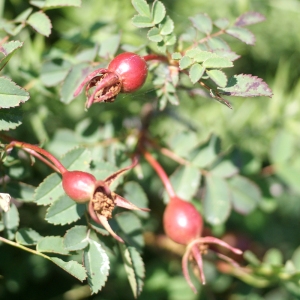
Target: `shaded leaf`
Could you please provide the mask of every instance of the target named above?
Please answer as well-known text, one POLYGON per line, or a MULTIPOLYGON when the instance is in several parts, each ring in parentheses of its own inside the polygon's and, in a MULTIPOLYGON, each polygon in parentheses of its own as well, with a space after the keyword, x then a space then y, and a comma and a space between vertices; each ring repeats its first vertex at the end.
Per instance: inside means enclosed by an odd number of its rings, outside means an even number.
POLYGON ((71 63, 65 60, 61 59, 54 59, 50 61, 46 61, 42 66, 41 73, 40 77, 43 84, 48 87, 54 86, 64 80, 68 73, 70 69, 71 65, 71 63))
POLYGON ((23 202, 33 202, 34 200, 34 195, 35 187, 32 186, 21 182, 17 182, 11 181, 7 183, 5 187, 5 191, 10 194, 13 198, 23 202))
POLYGON ((14 239, 15 234, 18 228, 20 220, 19 215, 19 213, 15 205, 12 203, 9 210, 7 212, 3 212, 2 217, 2 219, 6 232, 7 235, 10 240, 14 239))
POLYGON ((205 71, 205 68, 200 64, 196 63, 194 64, 193 64, 189 71, 189 76, 193 84, 194 84, 200 80, 203 75, 205 71))
POLYGON ((21 228, 21 229, 17 231, 15 238, 17 243, 24 245, 30 246, 32 245, 36 245, 37 243, 42 237, 39 233, 34 230, 30 228, 21 228))
POLYGON ((128 247, 127 248, 125 244, 118 243, 121 249, 122 258, 124 263, 124 267, 132 290, 135 298, 136 298, 141 294, 143 286, 143 280, 145 276, 145 269, 143 261, 140 255, 136 250, 134 247, 128 247))
POLYGON ((23 46, 23 43, 19 41, 10 41, 6 43, 5 43, 0 46, 0 70, 2 70, 6 64, 14 54, 17 50, 23 46))
POLYGON ((109 272, 110 265, 109 258, 105 251, 99 243, 90 239, 88 247, 84 249, 83 258, 83 262, 87 272, 88 278, 88 283, 91 289, 92 294, 94 294, 101 290, 105 283, 107 279, 109 272))
POLYGON ((207 14, 204 14, 200 13, 193 17, 188 18, 192 21, 193 26, 200 31, 208 35, 211 33, 212 29, 212 22, 210 18, 207 14))
POLYGON ((76 221, 81 218, 84 213, 86 210, 86 205, 84 204, 78 204, 66 195, 64 195, 58 199, 51 205, 47 211, 47 213, 45 219, 50 223, 57 225, 62 225, 69 224, 76 221))
POLYGON ((51 33, 52 26, 51 22, 49 18, 44 12, 41 11, 33 13, 29 18, 28 17, 27 23, 35 30, 39 33, 43 35, 48 37, 51 33))
POLYGON ((88 230, 87 226, 74 226, 66 232, 63 241, 64 248, 68 250, 69 251, 74 251, 81 250, 88 246, 89 242, 88 235, 88 230))
POLYGON ((100 48, 98 54, 101 57, 107 58, 109 57, 113 57, 116 53, 118 49, 120 44, 121 36, 120 34, 112 34, 100 44, 100 48))
POLYGON ((231 177, 239 172, 238 168, 229 160, 223 159, 215 165, 214 165, 210 171, 213 175, 225 178, 231 177))
POLYGON ((164 19, 166 12, 166 10, 162 2, 156 0, 155 2, 154 0, 151 11, 152 17, 152 21, 153 25, 160 23, 164 19))
POLYGON ((245 43, 250 45, 254 45, 255 43, 255 37, 253 33, 247 29, 246 28, 238 27, 232 27, 227 29, 226 28, 226 33, 240 40, 245 43))
POLYGON ((25 10, 20 13, 14 20, 16 22, 22 22, 26 20, 28 18, 31 13, 33 9, 34 8, 29 8, 25 10))
POLYGON ((232 202, 234 209, 238 212, 244 214, 248 214, 255 209, 260 202, 261 202, 262 198, 260 190, 256 184, 247 178, 239 175, 238 175, 228 180, 228 184, 231 192, 232 202))
POLYGON ((39 240, 37 244, 37 251, 42 252, 51 253, 55 253, 63 255, 69 255, 69 251, 65 249, 64 245, 63 244, 63 238, 59 236, 47 236, 40 239, 39 240))
POLYGON ((15 129, 17 126, 21 125, 22 114, 21 110, 17 107, 17 108, 4 109, 0 109, 0 131, 7 131, 11 129, 15 129))
POLYGON ((82 282, 82 281, 86 279, 87 275, 86 276, 86 271, 84 267, 76 261, 70 261, 66 262, 56 257, 51 257, 50 260, 60 267, 73 276, 82 282))
POLYGON ((18 106, 22 103, 26 102, 30 97, 28 92, 8 78, 2 77, 0 77, 0 109, 3 108, 9 108, 18 106))
POLYGON ((132 0, 132 4, 135 9, 139 14, 139 15, 149 17, 147 18, 151 18, 151 14, 149 6, 145 0, 132 0))
POLYGON ((226 221, 230 213, 231 209, 230 192, 227 184, 225 180, 217 176, 215 176, 210 174, 205 177, 205 195, 203 201, 203 210, 205 218, 207 222, 213 225, 220 225, 226 221))
POLYGON ((242 74, 238 75, 235 75, 229 79, 226 88, 219 89, 224 93, 224 94, 232 96, 251 97, 262 96, 266 96, 271 97, 272 95, 272 91, 264 81, 256 76, 253 76, 249 74, 242 74))
POLYGON ((283 256, 280 250, 279 249, 271 248, 272 249, 268 249, 263 258, 263 262, 270 265, 281 266, 283 263, 283 256))
POLYGON ((225 87, 227 83, 227 77, 224 72, 223 72, 219 70, 206 70, 207 75, 220 87, 225 87))
POLYGON ((236 22, 233 24, 236 26, 246 26, 254 24, 261 22, 265 20, 265 17, 261 14, 257 12, 246 12, 237 18, 236 22))

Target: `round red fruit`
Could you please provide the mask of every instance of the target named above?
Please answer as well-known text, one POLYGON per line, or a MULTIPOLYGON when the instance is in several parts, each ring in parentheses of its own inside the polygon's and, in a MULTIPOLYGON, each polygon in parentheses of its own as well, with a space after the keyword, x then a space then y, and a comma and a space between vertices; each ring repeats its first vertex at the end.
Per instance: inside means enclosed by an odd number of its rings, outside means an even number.
POLYGON ((148 71, 146 62, 142 57, 134 53, 129 52, 125 52, 116 56, 110 63, 108 67, 108 70, 117 74, 121 80, 122 84, 121 92, 128 93, 132 92, 140 88, 144 83, 146 79, 148 71))
POLYGON ((94 193, 95 187, 96 178, 92 175, 86 172, 78 171, 66 171, 62 176, 62 182, 63 188, 65 192, 70 198, 79 203, 83 203, 89 201, 92 197, 94 193))

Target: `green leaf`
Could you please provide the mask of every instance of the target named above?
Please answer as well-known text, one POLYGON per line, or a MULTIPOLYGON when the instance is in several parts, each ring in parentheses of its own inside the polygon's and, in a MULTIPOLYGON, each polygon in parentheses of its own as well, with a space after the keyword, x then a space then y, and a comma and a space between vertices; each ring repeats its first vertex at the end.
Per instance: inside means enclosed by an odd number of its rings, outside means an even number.
POLYGON ((221 38, 217 37, 213 37, 209 39, 208 38, 207 44, 210 50, 214 50, 213 51, 218 49, 219 50, 225 50, 229 51, 231 50, 229 45, 221 38))
POLYGON ((40 239, 37 244, 37 251, 42 252, 51 253, 55 253, 63 255, 69 255, 69 251, 64 248, 63 242, 63 238, 59 236, 47 236, 40 239))
POLYGON ((68 230, 65 235, 63 240, 64 248, 68 250, 69 251, 74 251, 81 250, 87 247, 89 243, 88 234, 88 230, 87 226, 81 226, 75 226, 68 230))
POLYGON ((118 49, 120 44, 121 36, 120 34, 112 34, 100 44, 100 48, 98 54, 101 57, 107 58, 109 57, 113 57, 116 53, 118 49))
POLYGON ((265 20, 265 17, 261 14, 257 12, 246 12, 237 18, 236 22, 233 24, 236 26, 241 26, 239 27, 246 26, 247 26, 261 22, 265 20))
POLYGON ((177 169, 170 177, 171 182, 177 195, 181 198, 188 201, 191 200, 196 193, 198 189, 200 182, 201 178, 201 174, 198 168, 191 166, 186 165, 188 166, 182 166, 177 169))
POLYGON ((288 186, 289 184, 289 188, 297 192, 298 193, 300 193, 300 187, 299 183, 300 173, 299 164, 297 165, 294 163, 293 165, 285 163, 279 163, 275 165, 276 175, 280 177, 288 186))
POLYGON ((2 44, 2 46, 0 48, 0 70, 2 70, 7 63, 17 50, 23 46, 23 43, 19 41, 9 41, 9 42, 2 44))
POLYGON ((192 65, 193 64, 193 60, 189 57, 187 56, 185 56, 181 58, 179 64, 180 69, 182 70, 186 69, 192 65))
POLYGON ((216 176, 210 174, 205 177, 205 195, 203 201, 203 211, 205 218, 209 224, 214 225, 219 225, 225 222, 229 216, 231 209, 230 192, 227 184, 225 180, 217 176, 216 176))
POLYGON ((298 271, 300 270, 300 247, 298 247, 294 252, 291 259, 293 263, 298 271))
POLYGON ((63 190, 61 182, 61 177, 56 173, 52 173, 54 174, 49 175, 37 188, 34 195, 35 199, 35 202, 39 205, 48 205, 52 203, 66 193, 63 190))
POLYGON ((189 18, 191 20, 194 27, 201 32, 202 32, 208 35, 211 33, 212 29, 212 22, 210 18, 207 14, 204 14, 200 13, 193 17, 189 18))
POLYGON ((163 38, 160 33, 159 29, 156 27, 154 27, 150 29, 147 34, 148 39, 154 42, 160 42, 164 39, 163 38))
MULTIPOLYGON (((126 182, 126 183, 123 188, 124 188, 124 197, 135 205, 140 208, 148 208, 148 199, 146 194, 141 186, 136 182, 130 181, 132 182, 126 182)), ((149 212, 139 211, 135 211, 135 212, 138 216, 143 217, 145 218, 149 216, 149 212)))
POLYGON ((75 65, 69 72, 66 77, 61 89, 61 96, 60 100, 64 103, 67 104, 71 102, 74 98, 74 93, 85 77, 90 73, 92 69, 88 63, 82 63, 75 65))
POLYGON ((180 52, 176 52, 172 54, 172 59, 177 60, 181 59, 182 57, 182 56, 180 52))
POLYGON ((212 57, 214 57, 214 54, 211 52, 205 51, 201 51, 199 52, 195 55, 194 56, 194 61, 197 62, 203 62, 211 58, 212 57))
POLYGON ((270 157, 273 163, 288 163, 288 160, 292 158, 296 147, 296 139, 289 131, 285 130, 280 130, 276 135, 271 145, 270 153, 270 157))
POLYGON ((254 45, 255 43, 255 37, 253 33, 247 29, 246 28, 238 27, 231 27, 226 30, 226 33, 236 38, 249 45, 254 45))
POLYGON ((137 250, 133 247, 128 247, 127 248, 125 244, 118 243, 121 249, 122 258, 124 263, 124 267, 132 290, 133 292, 134 298, 136 298, 141 294, 143 286, 143 280, 145 276, 145 269, 143 261, 140 255, 137 250))
POLYGON ((83 171, 88 170, 90 165, 91 159, 91 153, 87 148, 83 147, 77 147, 69 151, 61 158, 61 162, 69 171, 74 170, 79 170, 83 171))
POLYGON ((29 18, 28 17, 27 23, 35 30, 39 33, 43 35, 48 37, 51 33, 52 26, 51 22, 49 18, 44 12, 41 11, 33 13, 29 18))
POLYGON ((220 150, 220 140, 217 136, 213 135, 212 136, 207 143, 202 144, 191 151, 189 160, 193 163, 192 164, 198 167, 203 168, 208 166, 214 162, 217 158, 218 157, 218 153, 220 150))
POLYGON ((235 75, 229 79, 226 88, 219 89, 224 93, 224 94, 232 96, 250 97, 263 96, 271 97, 272 95, 272 91, 268 86, 262 79, 255 76, 253 76, 249 74, 242 74, 238 75, 235 75))
POLYGON ((153 3, 151 11, 152 17, 152 21, 153 25, 157 24, 162 22, 166 14, 166 10, 162 2, 160 1, 155 0, 153 3))
POLYGON ((268 249, 263 258, 263 262, 274 266, 281 266, 283 263, 283 256, 280 250, 279 249, 271 248, 272 249, 268 249))
POLYGON ((86 276, 86 271, 84 267, 76 261, 70 261, 66 262, 56 257, 51 257, 50 260, 60 267, 73 276, 82 282, 83 281, 86 279, 87 275, 86 276))
POLYGON ((101 290, 105 283, 107 279, 109 272, 110 265, 109 258, 105 251, 99 243, 90 239, 88 247, 84 249, 83 260, 84 265, 86 269, 88 276, 88 283, 90 287, 93 295, 94 294, 101 290))
POLYGON ((196 63, 192 65, 189 72, 189 76, 193 84, 197 83, 201 78, 203 75, 205 71, 205 68, 200 64, 196 63))
POLYGON ((21 228, 21 229, 17 231, 15 238, 17 243, 28 246, 36 245, 39 240, 43 238, 39 233, 34 230, 30 228, 21 228))
POLYGON ((121 236, 127 244, 136 248, 140 251, 144 245, 144 241, 142 233, 142 225, 140 220, 134 213, 127 211, 114 215, 114 219, 117 224, 116 224, 119 228, 118 230, 121 236))
POLYGON ((133 25, 139 28, 142 28, 153 27, 152 19, 148 17, 139 15, 135 15, 132 19, 133 25))
POLYGON ((7 235, 10 240, 14 239, 15 234, 18 228, 20 220, 18 211, 15 205, 13 204, 11 204, 10 208, 7 212, 3 212, 3 214, 2 216, 4 225, 7 235))
POLYGON ((36 6, 40 8, 47 9, 53 9, 57 8, 70 6, 79 7, 81 6, 81 0, 52 0, 38 1, 32 0, 34 1, 30 1, 30 4, 36 6))
POLYGON ((84 213, 86 210, 86 205, 84 204, 78 204, 67 196, 68 195, 64 195, 61 197, 52 204, 47 211, 47 213, 45 218, 49 223, 57 225, 62 225, 69 224, 76 221, 81 218, 84 213))
POLYGON ((174 29, 174 23, 172 19, 168 16, 166 16, 166 17, 163 21, 160 26, 160 34, 163 35, 168 35, 172 33, 174 29))
POLYGON ((226 68, 233 67, 233 63, 228 59, 224 57, 213 57, 209 58, 203 62, 203 66, 206 68, 226 68))
POLYGON ((239 175, 238 175, 228 180, 228 184, 231 192, 232 202, 234 209, 238 212, 242 214, 248 214, 253 211, 262 200, 262 198, 260 190, 256 184, 247 178, 239 175))
POLYGON ((149 17, 147 18, 151 18, 151 14, 149 6, 145 0, 132 0, 132 4, 137 12, 140 14, 138 15, 149 17))
POLYGON ((216 26, 220 29, 226 29, 229 25, 230 24, 228 19, 226 18, 219 18, 221 19, 216 19, 218 20, 214 21, 215 26, 216 26))
POLYGON ((18 106, 22 103, 26 102, 30 97, 28 92, 26 90, 19 86, 8 78, 2 77, 0 77, 0 109, 5 108, 9 108, 18 106))
POLYGON ((219 70, 206 70, 207 75, 220 87, 225 87, 227 83, 227 77, 224 72, 223 72, 219 70))
POLYGON ((164 37, 164 44, 167 46, 171 46, 175 44, 177 39, 175 34, 174 33, 170 33, 172 34, 166 35, 164 37))
POLYGON ((42 82, 45 86, 50 87, 55 86, 65 79, 71 67, 71 63, 65 60, 61 59, 54 59, 50 61, 47 61, 42 65, 40 77, 42 82))
MULTIPOLYGON (((16 108, 4 109, 0 109, 0 131, 7 131, 11 129, 15 129, 17 126, 21 125, 22 113, 22 112, 17 106, 16 108)), ((0 98, 0 103, 1 101, 1 96, 0 98)), ((0 88, 1 90, 1 86, 0 88)))
POLYGON ((225 178, 231 177, 239 172, 238 168, 229 160, 228 159, 224 159, 220 161, 215 165, 214 165, 210 171, 213 175, 225 178))
POLYGON ((258 266, 260 265, 260 261, 254 253, 249 250, 246 250, 243 255, 244 259, 250 263, 250 264, 254 266, 258 266))
POLYGON ((25 10, 20 13, 14 20, 16 22, 23 22, 28 18, 31 13, 33 9, 34 8, 29 8, 25 10))

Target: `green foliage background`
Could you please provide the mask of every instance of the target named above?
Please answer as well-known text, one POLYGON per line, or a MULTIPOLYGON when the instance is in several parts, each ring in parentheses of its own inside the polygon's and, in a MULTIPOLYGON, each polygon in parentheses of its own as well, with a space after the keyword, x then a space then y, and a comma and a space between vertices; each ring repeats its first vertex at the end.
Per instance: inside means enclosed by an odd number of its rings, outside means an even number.
MULTIPOLYGON (((151 127, 152 133, 162 139, 166 144, 170 144, 173 137, 185 131, 188 136, 194 134, 199 141, 204 141, 213 133, 221 138, 223 150, 236 149, 247 163, 242 172, 257 183, 263 191, 263 201, 258 209, 245 217, 233 212, 226 225, 212 228, 214 235, 235 232, 261 259, 268 248, 280 249, 284 261, 289 259, 300 244, 299 234, 300 194, 300 162, 299 158, 300 98, 299 64, 300 58, 300 2, 296 0, 277 1, 267 0, 261 1, 245 0, 211 1, 194 0, 176 1, 163 1, 176 25, 176 31, 180 32, 190 25, 188 17, 200 12, 207 12, 212 18, 225 17, 232 20, 246 11, 257 11, 265 15, 266 21, 251 28, 257 38, 255 46, 247 46, 228 37, 234 51, 243 56, 235 64, 235 72, 256 75, 264 79, 273 90, 274 98, 231 98, 233 111, 210 99, 197 97, 192 100, 183 93, 179 93, 180 107, 168 106, 167 110, 157 116, 151 127)), ((134 116, 138 115, 146 102, 152 101, 155 94, 149 87, 151 78, 142 90, 133 95, 120 95, 115 103, 97 105, 88 112, 84 111, 84 96, 68 105, 59 102, 58 87, 46 88, 40 84, 39 77, 43 62, 57 52, 62 51, 71 56, 83 49, 105 40, 113 34, 122 33, 121 43, 137 46, 146 42, 145 32, 132 26, 131 19, 135 13, 130 1, 84 0, 81 8, 64 8, 48 12, 53 24, 53 31, 48 39, 27 29, 21 31, 20 40, 25 42, 23 49, 14 56, 4 70, 15 82, 30 89, 31 99, 21 107, 24 116, 23 124, 11 133, 18 139, 33 143, 44 143, 46 148, 56 155, 60 156, 74 146, 73 133, 85 122, 90 123, 86 132, 87 137, 99 127, 112 125, 117 136, 123 136, 135 123, 134 116)), ((122 265, 117 260, 111 267, 111 272, 106 287, 97 295, 89 297, 89 287, 81 285, 73 278, 42 258, 24 252, 2 243, 0 250, 0 298, 5 299, 111 299, 130 299, 132 294, 122 265)), ((300 299, 300 287, 275 282, 266 288, 254 287, 226 275, 219 274, 211 262, 206 262, 205 269, 208 283, 207 287, 201 287, 199 295, 193 295, 182 276, 179 256, 148 246, 145 250, 143 256, 146 267, 146 278, 143 292, 140 299, 227 299, 231 300, 258 299, 300 299)), ((43 219, 45 212, 34 205, 28 205, 20 210, 22 226, 36 228, 42 233, 63 234, 67 228, 49 225, 43 219)), ((157 196, 157 181, 154 174, 150 174, 141 182, 149 196, 153 215, 147 226, 158 233, 162 232, 161 225, 162 201, 157 196)), ((19 179, 21 173, 25 182, 37 185, 50 173, 47 167, 37 163, 30 170, 20 167, 13 170, 19 179)), ((1 15, 8 19, 15 17, 27 7, 27 2, 19 0, 0 1, 4 9, 1 15)), ((165 159, 164 165, 171 172, 176 166, 165 159)))

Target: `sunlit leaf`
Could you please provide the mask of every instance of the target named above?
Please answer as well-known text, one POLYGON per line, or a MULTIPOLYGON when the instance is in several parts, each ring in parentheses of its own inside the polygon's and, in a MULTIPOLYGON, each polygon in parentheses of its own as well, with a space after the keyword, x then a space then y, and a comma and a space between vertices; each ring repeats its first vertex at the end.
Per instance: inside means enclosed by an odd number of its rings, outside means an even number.
POLYGON ((66 6, 66 7, 70 6, 79 7, 81 6, 81 0, 48 0, 42 1, 34 0, 29 2, 31 3, 31 4, 40 8, 47 9, 53 9, 62 7, 66 6))
POLYGON ((68 230, 65 235, 63 241, 64 248, 68 250, 69 251, 74 251, 81 250, 88 246, 89 242, 88 235, 88 230, 87 226, 83 226, 82 225, 78 226, 75 226, 68 230))
POLYGON ((193 62, 193 60, 189 57, 187 56, 185 56, 181 58, 179 64, 180 69, 183 70, 191 66, 193 62))
POLYGON ((192 65, 189 72, 189 76, 193 84, 194 84, 200 80, 203 75, 205 71, 205 68, 200 64, 196 63, 192 65))
POLYGON ((7 131, 11 129, 15 129, 17 126, 21 125, 22 116, 22 112, 17 106, 16 108, 4 109, 0 109, 0 131, 7 131))
POLYGON ((93 295, 94 294, 101 290, 105 283, 107 279, 109 272, 110 265, 109 258, 105 251, 99 243, 90 239, 88 247, 84 249, 83 260, 84 266, 86 269, 88 277, 87 279, 93 295))
POLYGON ((219 19, 218 19, 214 21, 214 25, 218 27, 220 29, 226 29, 228 27, 230 23, 228 19, 226 18, 221 18, 219 19))
POLYGON ((86 205, 84 204, 78 204, 67 196, 68 195, 64 195, 58 199, 51 205, 47 211, 47 213, 45 219, 50 223, 58 225, 58 224, 63 225, 72 223, 76 221, 81 218, 86 210, 86 205))
POLYGON ((41 11, 33 13, 29 18, 28 17, 27 23, 35 30, 39 33, 43 35, 48 37, 51 33, 52 26, 51 22, 49 18, 44 12, 41 11))
POLYGON ((142 0, 132 0, 132 4, 135 9, 139 14, 139 15, 149 17, 147 18, 151 18, 151 14, 149 6, 147 2, 148 1, 142 0))
POLYGON ((17 50, 23 46, 23 43, 19 41, 9 41, 9 42, 2 44, 0 48, 0 70, 2 70, 7 63, 17 50))
POLYGON ((203 66, 206 68, 226 68, 233 67, 233 63, 228 59, 224 57, 213 57, 209 58, 203 62, 203 66))
POLYGON ((226 87, 227 83, 227 77, 224 72, 220 71, 221 70, 217 70, 213 69, 215 70, 206 70, 207 75, 215 82, 218 86, 223 88, 226 87))
MULTIPOLYGON (((18 106, 22 103, 26 102, 29 98, 30 97, 28 92, 8 78, 4 77, 0 77, 0 109, 5 108, 9 108, 18 106)), ((1 114, 0 117, 1 119, 1 114)))
POLYGON ((174 23, 172 19, 168 16, 166 16, 166 17, 163 21, 160 26, 160 34, 163 35, 167 35, 172 33, 174 29, 174 23))
POLYGON ((139 28, 144 28, 151 27, 153 26, 152 19, 146 16, 136 15, 132 18, 133 25, 139 28))
POLYGON ((63 238, 59 236, 47 236, 40 239, 39 240, 37 244, 37 251, 42 252, 51 253, 55 253, 63 255, 69 255, 69 251, 65 249, 64 245, 63 244, 63 238))
POLYGON ((231 27, 227 29, 226 28, 226 33, 240 40, 245 43, 250 45, 254 45, 255 43, 255 37, 253 33, 247 29, 242 27, 231 27))
POLYGON ((235 75, 228 80, 227 86, 221 89, 220 89, 224 94, 232 96, 251 97, 260 96, 264 96, 271 97, 273 93, 272 92, 272 91, 269 87, 262 79, 257 77, 258 76, 253 76, 249 74, 241 74, 239 75, 235 75))
POLYGON ((10 208, 7 212, 3 212, 2 219, 3 217, 3 222, 6 232, 7 235, 10 240, 14 239, 15 234, 18 228, 20 220, 19 213, 15 205, 13 204, 11 204, 10 208))
POLYGON ((265 20, 265 17, 261 14, 258 12, 246 12, 237 18, 236 22, 233 24, 236 26, 246 26, 254 24, 261 22, 265 20))
POLYGON ((160 34, 160 30, 156 27, 154 27, 150 29, 147 34, 148 39, 154 42, 161 42, 163 39, 162 35, 160 34))
POLYGON ((126 271, 129 282, 135 298, 136 298, 141 294, 143 286, 143 280, 145 276, 145 269, 143 261, 140 255, 137 250, 133 247, 126 247, 126 245, 119 243, 124 264, 125 271, 126 271))
POLYGON ((152 17, 152 21, 153 25, 160 23, 164 19, 166 12, 166 10, 162 2, 156 0, 155 2, 154 0, 151 11, 152 17))

